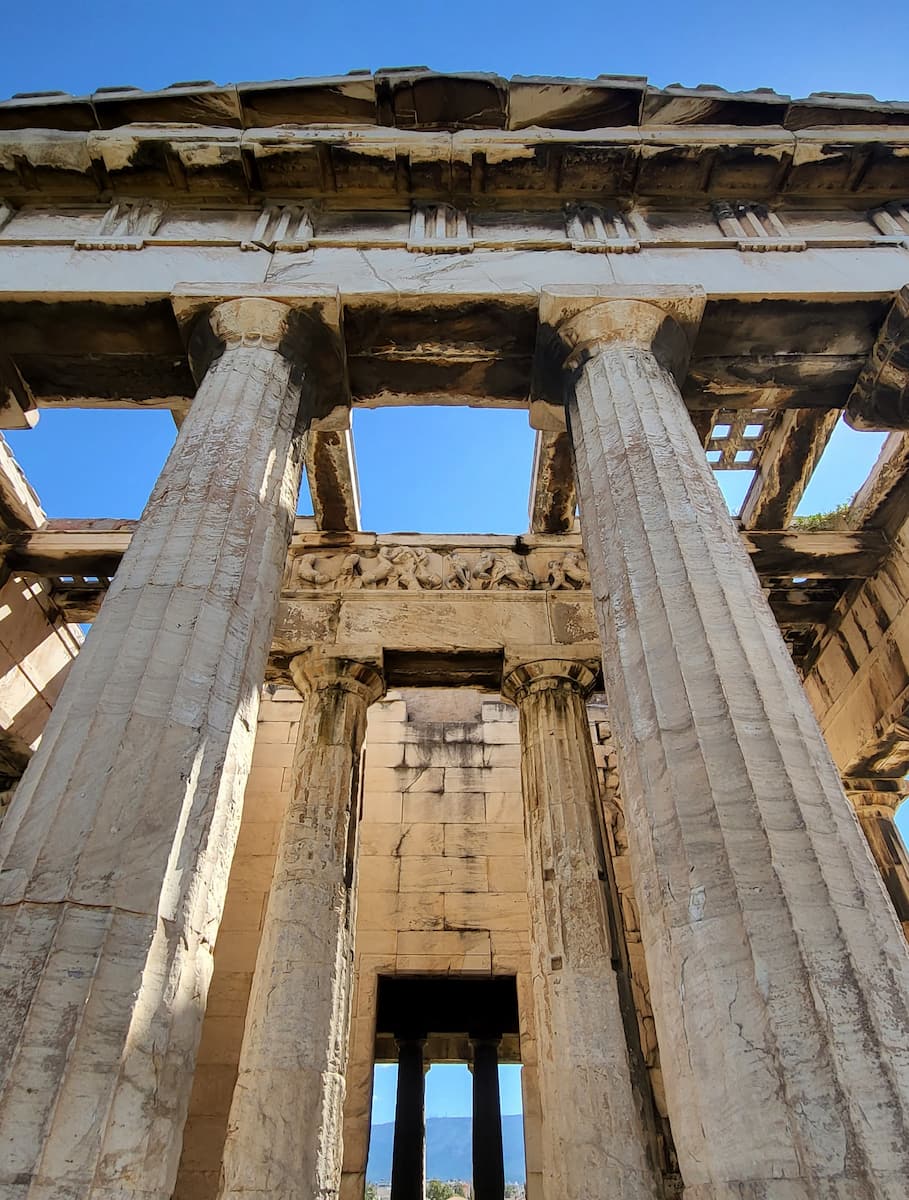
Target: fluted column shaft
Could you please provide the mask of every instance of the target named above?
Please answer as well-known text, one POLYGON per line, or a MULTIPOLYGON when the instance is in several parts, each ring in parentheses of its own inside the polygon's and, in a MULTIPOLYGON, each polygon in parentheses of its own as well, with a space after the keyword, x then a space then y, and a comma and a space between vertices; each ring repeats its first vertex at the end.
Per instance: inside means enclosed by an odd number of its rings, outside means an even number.
POLYGON ((847 777, 842 781, 851 802, 905 935, 909 939, 909 852, 894 821, 896 810, 906 798, 906 784, 901 780, 886 778, 868 778, 856 779, 847 777))
POLYGON ((473 1054, 472 1071, 472 1155, 474 1200, 504 1200, 505 1182, 501 1104, 498 1074, 498 1052, 499 1038, 479 1037, 471 1040, 473 1054))
POLYGON ((399 1037, 397 1041, 398 1049, 398 1066, 392 1163, 391 1200, 425 1200, 425 1090, 424 1039, 417 1037, 399 1037))
POLYGON ((385 691, 380 674, 372 665, 357 660, 328 657, 313 651, 293 658, 290 671, 304 699, 294 760, 294 793, 284 819, 249 1004, 224 1153, 222 1200, 327 1200, 338 1195, 342 1163, 341 1129, 348 1044, 355 919, 354 898, 356 831, 359 776, 367 709, 385 691))
POLYGON ((669 1111, 688 1199, 809 1200, 898 1200, 909 1172, 909 956, 784 643, 706 460, 665 357, 680 341, 671 319, 657 304, 612 300, 569 320, 561 335, 570 348, 567 402, 579 486, 582 526, 604 652, 604 675, 618 743, 633 870, 669 1111))
POLYGON ((172 1191, 217 932, 252 749, 258 701, 300 481, 300 375, 284 350, 288 308, 270 301, 232 301, 215 309, 204 337, 218 355, 208 369, 91 633, 71 672, 0 834, 0 1196, 5 1200, 166 1199, 172 1191))
POLYGON ((544 1192, 548 1200, 650 1200, 659 1195, 647 1153, 642 1096, 635 1089, 612 952, 604 891, 603 850, 595 810, 599 790, 584 699, 595 681, 594 670, 582 661, 540 660, 521 665, 504 680, 503 694, 518 704, 531 924, 531 961, 542 1117, 544 1192))

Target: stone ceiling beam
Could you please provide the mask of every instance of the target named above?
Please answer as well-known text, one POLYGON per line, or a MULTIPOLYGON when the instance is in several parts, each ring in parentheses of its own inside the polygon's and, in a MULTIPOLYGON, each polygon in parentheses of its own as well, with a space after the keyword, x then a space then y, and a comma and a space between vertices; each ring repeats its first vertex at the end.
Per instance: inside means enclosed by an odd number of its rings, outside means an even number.
POLYGON ((909 429, 909 284, 899 290, 883 323, 867 362, 853 389, 846 408, 845 418, 854 429, 898 431, 909 429))
POLYGON ((35 493, 5 440, 0 435, 0 528, 33 530, 38 529, 46 524, 46 516, 35 493))
POLYGON ((321 530, 355 532, 360 530, 360 496, 352 433, 351 429, 336 430, 312 430, 307 437, 304 450, 304 462, 316 526, 321 530))
MULTIPOLYGON (((870 528, 862 530, 744 530, 741 536, 759 576, 802 576, 809 579, 859 579, 871 576, 885 557, 890 543, 883 531, 870 528)), ((19 571, 36 574, 112 574, 130 541, 134 521, 54 521, 44 530, 3 534, 3 545, 19 571)), ((444 544, 497 546, 514 541, 473 535, 440 536, 424 535, 406 538, 407 545, 432 546, 444 544)), ((319 553, 322 542, 318 534, 306 533, 296 535, 292 544, 294 554, 319 553)), ((543 541, 541 545, 579 550, 580 544, 576 537, 559 538, 553 542, 543 541)), ((375 543, 375 534, 362 534, 363 543, 352 543, 348 549, 371 548, 375 543)), ((330 539, 324 543, 326 552, 334 549, 335 543, 330 539)))
POLYGON ((739 522, 744 529, 785 529, 790 525, 800 501, 839 418, 838 410, 791 409, 780 414, 762 450, 759 464, 739 515, 739 522))
POLYGON ((25 429, 33 427, 37 422, 39 416, 34 396, 12 359, 0 357, 0 428, 9 429, 25 429))
POLYGON ((878 528, 892 534, 909 518, 909 436, 905 433, 891 433, 885 442, 875 464, 864 483, 857 493, 850 509, 850 521, 854 528, 878 528))
POLYGON ((577 501, 569 437, 566 432, 550 430, 537 430, 534 450, 529 507, 530 529, 532 533, 557 534, 569 532, 574 524, 577 501))

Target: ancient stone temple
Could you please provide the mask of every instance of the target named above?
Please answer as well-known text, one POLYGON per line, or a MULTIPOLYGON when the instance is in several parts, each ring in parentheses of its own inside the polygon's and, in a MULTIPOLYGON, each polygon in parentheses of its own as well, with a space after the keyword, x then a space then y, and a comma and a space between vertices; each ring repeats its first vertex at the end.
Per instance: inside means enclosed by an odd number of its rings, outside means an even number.
POLYGON ((475 1200, 502 1200, 504 1185, 497 1063, 521 1063, 528 1200, 905 1200, 909 1185, 909 864, 893 820, 909 763, 909 109, 863 97, 651 87, 642 78, 504 79, 409 69, 275 83, 20 96, 0 106, 0 424, 25 429, 45 406, 170 409, 180 433, 140 520, 48 520, 5 445, 0 450, 3 819, 0 834, 0 1200, 363 1200, 374 1064, 398 1062, 391 1197, 420 1200, 424 1191, 424 1072, 431 1062, 471 1064, 475 1200), (507 536, 372 533, 361 528, 352 428, 353 408, 426 403, 524 409, 537 438, 527 527, 507 536), (887 432, 879 461, 845 513, 825 529, 793 525, 795 509, 840 415, 856 430, 887 432), (731 517, 713 472, 754 472, 741 512, 731 517), (313 516, 295 516, 304 470, 313 516))

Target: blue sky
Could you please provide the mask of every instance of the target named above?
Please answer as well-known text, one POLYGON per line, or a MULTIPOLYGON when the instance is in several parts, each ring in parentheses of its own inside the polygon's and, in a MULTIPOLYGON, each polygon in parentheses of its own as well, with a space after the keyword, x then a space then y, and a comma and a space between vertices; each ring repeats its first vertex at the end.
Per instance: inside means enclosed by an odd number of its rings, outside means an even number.
MULTIPOLYGON (((426 1117, 469 1116, 472 1111, 472 1078, 466 1065, 450 1064, 436 1064, 427 1073, 425 1087, 426 1117)), ((378 1124, 393 1121, 397 1080, 397 1067, 392 1064, 378 1064, 374 1075, 373 1123, 378 1124)), ((522 1111, 520 1078, 521 1067, 509 1064, 499 1066, 499 1077, 502 1115, 517 1114, 522 1111)))
POLYGON ((54 88, 76 92, 125 83, 147 88, 188 80, 236 81, 346 72, 350 69, 422 64, 441 70, 492 70, 502 74, 560 74, 586 76, 608 73, 648 75, 655 84, 714 82, 733 89, 767 86, 796 95, 818 90, 868 92, 884 97, 905 97, 909 8, 896 2, 879 14, 851 0, 766 0, 759 7, 697 0, 651 0, 648 4, 608 3, 571 8, 538 0, 463 0, 455 6, 387 0, 280 4, 266 2, 157 0, 154 5, 125 0, 99 2, 48 0, 41 5, 7 4, 3 22, 6 51, 0 73, 0 94, 54 88))
MULTIPOLYGON (((62 90, 80 94, 105 86, 130 84, 149 89, 187 80, 236 81, 340 73, 353 69, 422 64, 440 70, 491 70, 499 73, 592 76, 602 73, 647 75, 653 84, 712 82, 734 90, 762 86, 798 96, 817 90, 873 93, 881 98, 909 98, 906 63, 909 5, 893 3, 880 13, 850 1, 765 0, 760 6, 657 0, 644 4, 566 6, 534 0, 464 0, 456 5, 364 1, 278 4, 245 0, 76 3, 48 0, 41 4, 6 5, 0 98, 22 91, 62 90)), ((532 441, 525 413, 388 410, 355 415, 355 432, 366 528, 517 532, 525 530, 532 441)), ((52 516, 138 516, 174 438, 173 423, 167 413, 43 413, 37 428, 9 439, 52 516)), ((880 438, 839 430, 802 511, 824 510, 853 495, 876 455, 880 438)), ((464 1072, 452 1072, 448 1086, 433 1086, 428 1098, 430 1115, 469 1111, 464 1072)), ((393 1071, 380 1071, 378 1120, 389 1120, 393 1071)), ((504 1111, 519 1111, 514 1080, 503 1084, 504 1111)))

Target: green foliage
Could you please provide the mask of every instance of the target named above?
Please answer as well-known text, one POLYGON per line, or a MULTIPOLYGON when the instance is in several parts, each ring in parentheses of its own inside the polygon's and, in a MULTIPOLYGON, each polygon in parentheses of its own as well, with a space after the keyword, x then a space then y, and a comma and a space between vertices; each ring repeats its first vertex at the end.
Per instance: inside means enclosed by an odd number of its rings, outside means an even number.
POLYGON ((371 1182, 366 1184, 364 1200, 378 1200, 378 1190, 376 1184, 371 1182))
POLYGON ((460 1194, 451 1185, 436 1179, 428 1180, 426 1191, 426 1200, 448 1200, 449 1197, 457 1196, 460 1194))
POLYGON ((828 512, 818 513, 793 518, 792 524, 793 528, 805 530, 827 530, 841 528, 844 524, 851 505, 851 501, 845 501, 828 512))

